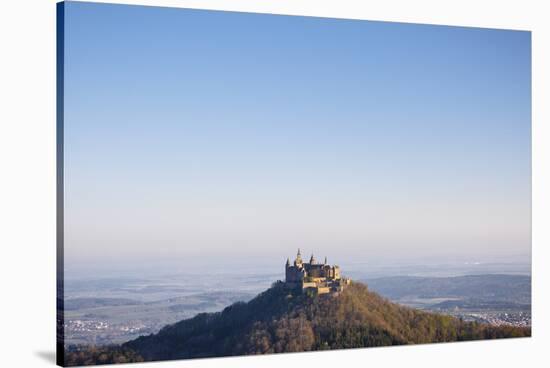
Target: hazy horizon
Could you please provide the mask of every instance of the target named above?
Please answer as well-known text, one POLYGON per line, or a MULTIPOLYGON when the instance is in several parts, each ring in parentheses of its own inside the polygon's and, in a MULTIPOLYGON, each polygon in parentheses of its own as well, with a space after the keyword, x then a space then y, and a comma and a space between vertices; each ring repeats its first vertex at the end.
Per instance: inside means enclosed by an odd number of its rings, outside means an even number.
POLYGON ((65 4, 65 114, 64 118, 65 246, 66 266, 148 262, 153 265, 181 259, 197 266, 211 262, 233 264, 292 259, 297 248, 335 262, 431 261, 483 262, 506 259, 531 259, 531 33, 518 31, 360 21, 71 2, 65 4))

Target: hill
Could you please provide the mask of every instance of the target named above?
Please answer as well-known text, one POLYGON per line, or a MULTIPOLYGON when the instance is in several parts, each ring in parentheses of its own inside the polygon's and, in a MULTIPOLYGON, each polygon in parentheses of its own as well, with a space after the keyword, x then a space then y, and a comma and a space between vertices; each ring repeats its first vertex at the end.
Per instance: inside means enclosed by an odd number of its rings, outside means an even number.
POLYGON ((449 314, 467 320, 473 320, 495 324, 508 324, 518 326, 531 326, 531 277, 527 275, 479 274, 474 275, 447 277, 420 277, 408 276, 388 277, 366 280, 370 289, 395 302, 415 308, 441 313, 449 314))
POLYGON ((426 343, 458 341, 530 336, 530 329, 504 326, 498 327, 472 322, 465 322, 449 316, 425 312, 395 304, 368 290, 366 284, 354 283, 337 296, 329 295, 314 296, 289 290, 280 283, 275 283, 272 287, 248 302, 238 302, 217 313, 201 313, 196 316, 165 327, 156 334, 141 337, 109 350, 80 351, 67 353, 67 365, 74 365, 101 360, 103 363, 195 358, 222 356, 306 351, 426 343))
POLYGON ((378 278, 366 280, 370 288, 391 299, 400 300, 410 297, 426 299, 435 298, 446 298, 475 299, 489 301, 510 302, 522 304, 531 304, 531 277, 526 275, 484 274, 486 275, 473 275, 449 277, 423 277, 401 276, 378 278))

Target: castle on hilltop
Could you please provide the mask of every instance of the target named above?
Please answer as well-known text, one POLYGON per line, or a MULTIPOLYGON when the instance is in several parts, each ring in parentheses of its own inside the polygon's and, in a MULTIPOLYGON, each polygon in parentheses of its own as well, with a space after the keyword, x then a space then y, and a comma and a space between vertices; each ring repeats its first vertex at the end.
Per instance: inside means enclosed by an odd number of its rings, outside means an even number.
POLYGON ((340 268, 336 265, 332 266, 327 263, 326 256, 323 263, 318 263, 312 254, 309 264, 302 261, 300 249, 298 249, 297 255, 292 266, 288 258, 285 266, 285 283, 288 287, 295 288, 299 288, 303 291, 310 290, 318 294, 337 293, 343 291, 345 286, 350 284, 351 279, 341 277, 340 268))

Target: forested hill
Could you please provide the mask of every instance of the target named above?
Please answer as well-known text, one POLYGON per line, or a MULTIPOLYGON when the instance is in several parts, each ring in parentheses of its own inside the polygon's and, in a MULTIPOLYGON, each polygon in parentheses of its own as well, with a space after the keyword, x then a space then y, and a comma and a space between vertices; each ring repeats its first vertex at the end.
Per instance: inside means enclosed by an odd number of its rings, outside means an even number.
MULTIPOLYGON (((165 327, 156 334, 140 337, 124 344, 116 350, 132 357, 123 361, 178 359, 249 354, 257 354, 381 346, 530 336, 530 328, 498 327, 470 322, 464 322, 452 317, 424 312, 395 304, 370 291, 365 284, 354 283, 336 297, 329 295, 312 296, 290 291, 278 283, 247 303, 241 302, 232 305, 217 313, 204 313, 165 327)), ((86 364, 78 356, 68 354, 68 364, 86 364)), ((96 358, 83 354, 83 358, 90 361, 96 358)), ((102 353, 96 351, 93 355, 97 358, 102 353)), ((111 356, 103 352, 105 360, 111 356)))
POLYGON ((236 303, 219 313, 209 314, 200 314, 195 317, 163 328, 158 334, 139 338, 124 345, 136 351, 146 360, 171 359, 230 355, 272 353, 377 346, 528 336, 531 329, 504 327, 492 327, 487 325, 463 322, 451 317, 423 312, 394 304, 372 292, 364 284, 354 283, 339 296, 323 295, 314 297, 290 292, 278 283, 247 303, 236 303))

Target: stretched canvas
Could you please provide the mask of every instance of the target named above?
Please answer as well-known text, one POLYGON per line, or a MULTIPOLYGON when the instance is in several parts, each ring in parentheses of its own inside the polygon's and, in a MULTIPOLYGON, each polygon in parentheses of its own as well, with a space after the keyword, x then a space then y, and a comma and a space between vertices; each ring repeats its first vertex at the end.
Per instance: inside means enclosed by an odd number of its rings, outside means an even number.
POLYGON ((522 337, 531 336, 531 32, 521 31, 159 7, 73 2, 57 4, 58 38, 58 129, 58 364, 66 366, 280 353, 522 337))

